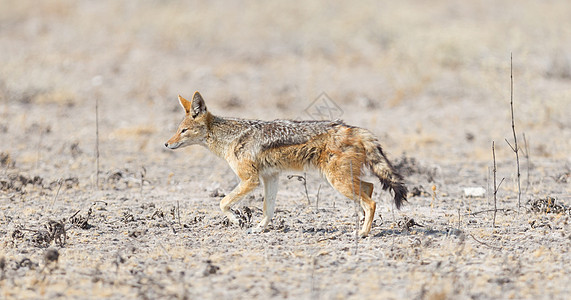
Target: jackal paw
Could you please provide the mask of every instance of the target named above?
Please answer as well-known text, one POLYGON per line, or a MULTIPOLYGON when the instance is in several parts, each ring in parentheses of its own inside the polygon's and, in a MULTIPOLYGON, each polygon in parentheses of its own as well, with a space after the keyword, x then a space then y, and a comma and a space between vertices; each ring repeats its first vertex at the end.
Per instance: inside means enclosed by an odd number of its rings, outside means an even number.
POLYGON ((358 232, 355 230, 354 232, 353 230, 353 235, 357 234, 358 236, 362 238, 366 238, 369 234, 369 232, 367 232, 360 230, 358 232))
POLYGON ((227 227, 231 224, 239 226, 240 228, 244 228, 250 226, 252 218, 252 214, 251 210, 247 207, 243 207, 242 209, 235 209, 237 210, 230 209, 226 211, 224 211, 224 214, 227 219, 225 223, 227 227))
POLYGON ((241 226, 241 220, 239 219, 237 214, 232 210, 225 212, 224 214, 230 224, 227 224, 229 225, 231 224, 241 226))

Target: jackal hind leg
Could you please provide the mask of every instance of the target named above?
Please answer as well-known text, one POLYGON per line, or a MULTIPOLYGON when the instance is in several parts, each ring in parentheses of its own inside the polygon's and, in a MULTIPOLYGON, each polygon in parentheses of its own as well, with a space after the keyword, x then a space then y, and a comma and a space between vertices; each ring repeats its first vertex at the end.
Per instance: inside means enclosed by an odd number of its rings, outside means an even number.
POLYGON ((365 213, 365 219, 361 233, 365 233, 359 235, 363 236, 367 236, 372 228, 372 223, 374 218, 374 214, 376 209, 376 203, 372 199, 372 193, 374 187, 372 183, 361 181, 361 190, 362 192, 360 202, 361 206, 365 213))
MULTIPOLYGON (((375 186, 371 183, 363 181, 361 181, 361 189, 362 193, 366 195, 370 198, 372 199, 372 195, 374 187, 375 186)), ((364 218, 365 214, 365 210, 362 208, 360 211, 362 217, 364 218)))
POLYGON ((262 177, 262 180, 264 187, 263 217, 259 224, 255 227, 251 228, 247 233, 258 233, 263 232, 271 221, 273 217, 275 206, 276 197, 278 189, 278 185, 279 173, 268 175, 262 177))
POLYGON ((376 203, 371 198, 373 188, 373 184, 359 180, 359 169, 355 167, 352 173, 355 174, 352 179, 346 175, 351 173, 350 167, 345 164, 332 165, 331 170, 335 170, 332 172, 328 172, 326 176, 332 186, 343 195, 355 201, 359 201, 359 203, 364 212, 365 218, 361 229, 358 234, 362 237, 366 237, 369 233, 371 229, 376 207, 376 203), (338 168, 344 165, 347 168, 338 168), (359 193, 359 187, 361 187, 361 193, 359 193))

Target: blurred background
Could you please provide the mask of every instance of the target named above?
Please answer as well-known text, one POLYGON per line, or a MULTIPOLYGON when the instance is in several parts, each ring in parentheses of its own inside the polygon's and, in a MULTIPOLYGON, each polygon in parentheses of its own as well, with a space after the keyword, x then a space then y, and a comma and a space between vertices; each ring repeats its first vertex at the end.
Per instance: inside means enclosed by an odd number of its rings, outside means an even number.
MULTIPOLYGON (((270 120, 280 118, 309 119, 305 111, 323 92, 337 105, 347 123, 365 127, 379 136, 393 157, 406 153, 419 158, 440 161, 490 161, 492 139, 503 144, 497 150, 499 159, 510 158, 514 155, 502 139, 512 137, 510 119, 510 52, 513 56, 515 119, 517 132, 526 134, 533 157, 551 160, 570 160, 571 120, 571 3, 567 1, 361 1, 357 3, 342 1, 87 1, 40 1, 0 0, 0 132, 2 151, 8 153, 25 169, 42 168, 51 170, 70 165, 79 168, 92 163, 69 158, 75 148, 86 159, 93 157, 95 142, 95 100, 99 98, 99 135, 103 167, 112 168, 136 160, 140 164, 165 163, 176 157, 161 146, 173 133, 183 115, 176 98, 178 93, 189 98, 196 89, 201 92, 210 111, 219 115, 270 120)), ((202 149, 194 147, 183 151, 205 155, 202 149)))

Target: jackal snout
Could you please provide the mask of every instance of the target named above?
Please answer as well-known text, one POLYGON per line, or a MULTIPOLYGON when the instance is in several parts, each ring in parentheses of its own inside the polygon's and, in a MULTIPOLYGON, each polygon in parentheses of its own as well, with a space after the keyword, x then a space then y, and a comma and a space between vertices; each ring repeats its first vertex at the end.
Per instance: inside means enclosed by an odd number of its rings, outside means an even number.
POLYGON ((172 138, 164 144, 165 146, 166 147, 170 149, 176 149, 180 147, 181 145, 182 144, 178 141, 174 141, 175 138, 180 140, 180 137, 176 136, 172 138))

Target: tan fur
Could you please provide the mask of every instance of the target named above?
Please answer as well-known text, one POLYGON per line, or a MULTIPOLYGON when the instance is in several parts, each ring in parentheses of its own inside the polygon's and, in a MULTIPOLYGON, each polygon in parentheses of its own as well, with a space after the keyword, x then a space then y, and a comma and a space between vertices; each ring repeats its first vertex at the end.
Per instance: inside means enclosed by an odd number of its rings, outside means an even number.
POLYGON ((264 121, 217 117, 208 112, 202 96, 196 91, 191 102, 179 96, 179 101, 186 114, 175 135, 164 144, 171 149, 197 144, 204 146, 227 161, 240 180, 240 184, 220 201, 220 208, 230 221, 237 223, 237 219, 231 209, 232 206, 259 185, 261 180, 264 185, 264 194, 263 219, 251 232, 263 232, 273 216, 277 191, 278 177, 282 170, 303 170, 310 167, 319 170, 333 187, 345 196, 359 202, 365 214, 365 220, 359 235, 366 236, 370 233, 376 205, 372 198, 373 184, 361 180, 364 169, 369 168, 381 181, 383 189, 391 189, 395 195, 394 200, 398 209, 405 200, 407 191, 402 178, 394 169, 384 154, 378 140, 368 130, 348 125, 340 121, 296 121, 286 120, 264 121))

